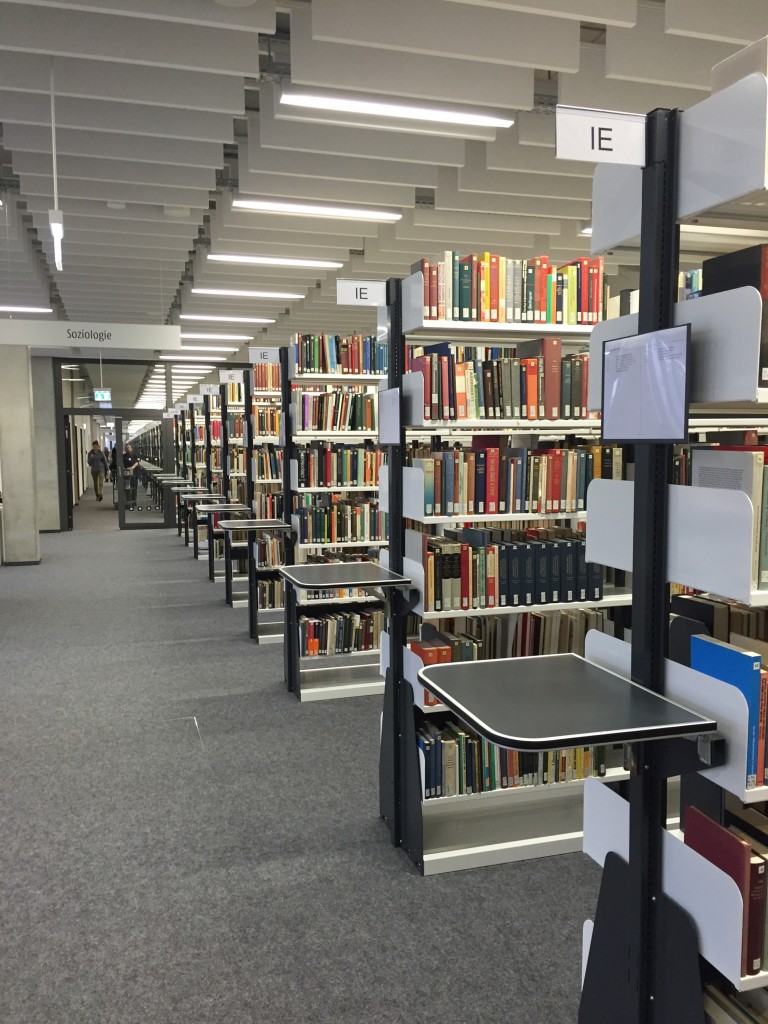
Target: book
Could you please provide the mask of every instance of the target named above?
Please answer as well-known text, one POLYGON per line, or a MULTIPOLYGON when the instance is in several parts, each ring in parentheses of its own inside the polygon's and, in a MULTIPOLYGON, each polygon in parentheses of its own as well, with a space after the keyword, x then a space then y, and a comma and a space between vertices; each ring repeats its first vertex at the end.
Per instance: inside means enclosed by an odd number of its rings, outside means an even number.
POLYGON ((694 636, 691 640, 691 668, 736 687, 744 695, 748 710, 748 721, 746 789, 754 789, 757 783, 761 688, 761 660, 758 654, 744 650, 710 637, 694 636))
POLYGON ((701 271, 701 294, 709 295, 745 286, 751 286, 758 290, 763 300, 763 315, 759 362, 759 380, 761 384, 768 381, 768 333, 766 329, 766 307, 765 302, 768 297, 768 246, 760 244, 735 251, 718 255, 703 261, 701 271))
MULTIPOLYGON (((751 902, 752 884, 752 850, 749 842, 740 838, 705 815, 694 806, 688 806, 685 811, 684 832, 685 844, 715 865, 736 882, 743 899, 743 915, 741 949, 741 976, 760 973, 760 956, 755 957, 754 937, 756 930, 754 919, 750 933, 750 914, 755 918, 759 912, 759 900, 755 900, 754 911, 751 902), (752 945, 748 945, 748 939, 752 939, 752 945), (752 960, 748 958, 751 952, 752 960)), ((760 919, 760 937, 762 941, 765 900, 765 892, 763 888, 763 915, 760 919)))

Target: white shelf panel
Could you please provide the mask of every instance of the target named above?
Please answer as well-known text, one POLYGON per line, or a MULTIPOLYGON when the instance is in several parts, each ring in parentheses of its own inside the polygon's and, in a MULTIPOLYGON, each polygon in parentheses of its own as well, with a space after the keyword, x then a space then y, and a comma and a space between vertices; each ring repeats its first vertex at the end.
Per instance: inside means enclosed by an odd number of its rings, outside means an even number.
POLYGON ((431 430, 443 433, 450 431, 475 431, 482 430, 492 433, 508 432, 513 431, 530 434, 556 433, 561 435, 568 434, 599 434, 601 429, 600 418, 548 420, 550 419, 495 419, 429 420, 424 418, 424 380, 422 371, 412 371, 403 375, 401 412, 406 429, 431 430))
MULTIPOLYGON (((668 522, 667 580, 748 603, 768 604, 768 591, 753 591, 751 578, 753 525, 754 513, 750 499, 740 491, 676 485, 671 485, 668 522)), ((599 480, 591 481, 588 491, 589 524, 586 554, 587 560, 632 572, 632 545, 634 506, 634 485, 631 481, 599 480)))
POLYGON ((335 440, 343 439, 348 440, 355 438, 358 439, 378 439, 378 431, 351 430, 319 431, 302 430, 294 433, 294 441, 324 440, 326 439, 335 440))
POLYGON ((257 390, 252 392, 252 399, 281 399, 281 391, 269 391, 257 390))
POLYGON ((278 435, 255 435, 253 438, 253 445, 266 444, 272 444, 279 447, 279 439, 278 435))
POLYGON ((380 680, 366 680, 344 682, 337 684, 302 686, 300 693, 300 699, 302 703, 324 700, 361 696, 380 695, 384 693, 384 682, 380 680))
MULTIPOLYGON (((321 598, 301 600, 297 603, 299 608, 306 608, 366 604, 381 604, 381 599, 374 596, 367 595, 362 597, 354 598, 335 598, 325 599, 321 598)), ((306 593, 303 591, 298 591, 298 593, 306 593)))
MULTIPOLYGON (((748 707, 744 696, 737 688, 705 674, 671 661, 666 660, 665 696, 717 722, 719 731, 726 739, 727 763, 721 767, 704 770, 701 774, 738 797, 744 803, 755 803, 768 800, 768 786, 746 789, 747 746, 749 729, 748 707)), ((585 655, 590 662, 630 679, 631 644, 595 631, 587 633, 585 655)))
MULTIPOLYGON (((673 309, 673 324, 678 325, 691 324, 691 353, 690 402, 700 404, 758 402, 764 389, 759 387, 759 361, 762 325, 762 298, 754 287, 743 287, 729 291, 675 303, 673 309)), ((590 342, 589 409, 599 410, 601 406, 603 345, 605 341, 635 335, 638 330, 638 314, 634 313, 603 322, 595 326, 590 342)), ((695 432, 695 423, 691 422, 691 433, 695 432)))
MULTIPOLYGON (((425 713, 433 713, 447 711, 446 706, 432 697, 419 680, 418 673, 424 666, 423 661, 409 647, 404 647, 403 652, 404 679, 411 684, 413 692, 413 704, 425 713)), ((382 632, 380 640, 380 674, 385 677, 390 665, 390 641, 388 633, 382 632)))
MULTIPOLYGON (((425 487, 423 470, 419 467, 411 467, 405 466, 403 472, 403 516, 426 525, 449 524, 458 525, 468 522, 477 523, 520 522, 549 522, 560 519, 586 520, 586 512, 564 513, 527 513, 461 514, 446 516, 424 515, 424 495, 425 487)), ((379 501, 379 506, 384 512, 389 512, 389 484, 388 473, 381 474, 379 501)))
MULTIPOLYGON (((738 886, 729 876, 685 844, 679 834, 664 829, 662 839, 664 892, 690 915, 696 927, 700 953, 740 991, 764 987, 768 982, 768 971, 746 977, 740 976, 743 917, 743 902, 738 886)), ((602 866, 608 852, 615 852, 627 862, 629 854, 629 803, 596 780, 591 779, 585 784, 584 801, 584 852, 602 866)))
POLYGON ((328 548, 332 549, 347 548, 374 547, 384 546, 388 544, 389 540, 361 540, 359 541, 348 541, 342 542, 336 541, 300 542, 296 545, 299 549, 314 548, 328 548))
POLYGON ((438 341, 445 341, 452 335, 457 342, 466 343, 466 335, 476 335, 481 339, 486 335, 491 336, 487 342, 480 340, 478 344, 500 344, 498 335, 506 335, 511 338, 553 336, 588 338, 592 326, 539 323, 524 323, 442 320, 424 319, 424 281, 422 272, 418 271, 402 281, 403 333, 419 337, 423 335, 434 335, 438 341))
MULTIPOLYGON (((481 802, 490 808, 494 805, 512 800, 523 802, 529 799, 541 799, 556 798, 571 793, 580 794, 584 789, 587 779, 541 785, 509 787, 486 792, 422 799, 422 809, 424 813, 434 812, 440 813, 467 803, 477 807, 481 802)), ((602 783, 623 781, 629 779, 631 773, 619 768, 608 769, 605 777, 595 777, 594 781, 602 783)), ((423 761, 423 754, 420 750, 420 760, 423 761)))

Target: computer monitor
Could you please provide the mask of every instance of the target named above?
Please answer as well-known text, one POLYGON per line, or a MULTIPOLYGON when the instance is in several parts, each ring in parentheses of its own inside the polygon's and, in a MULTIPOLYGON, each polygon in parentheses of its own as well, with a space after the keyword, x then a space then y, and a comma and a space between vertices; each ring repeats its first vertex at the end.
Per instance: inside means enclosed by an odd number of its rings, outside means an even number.
POLYGON ((690 324, 604 342, 602 388, 602 440, 609 443, 678 443, 687 441, 688 425, 690 324))

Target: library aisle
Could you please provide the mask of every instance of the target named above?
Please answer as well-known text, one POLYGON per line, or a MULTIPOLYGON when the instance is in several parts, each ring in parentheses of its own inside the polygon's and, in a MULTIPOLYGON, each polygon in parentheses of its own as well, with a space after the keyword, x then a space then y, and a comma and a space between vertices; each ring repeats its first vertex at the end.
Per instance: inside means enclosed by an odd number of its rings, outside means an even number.
POLYGON ((422 879, 405 857, 393 857, 386 828, 378 818, 377 761, 380 698, 299 704, 282 687, 282 650, 275 646, 256 650, 247 635, 244 613, 232 612, 172 531, 117 533, 106 545, 100 533, 83 530, 43 537, 43 562, 37 570, 6 567, 0 573, 3 709, 0 875, 0 957, 5 966, 0 1005, 2 1024, 147 1024, 276 1024, 311 1021, 344 1024, 515 1019, 514 1006, 526 1006, 526 1024, 572 1024, 578 1009, 581 926, 595 904, 600 870, 578 854, 422 879))

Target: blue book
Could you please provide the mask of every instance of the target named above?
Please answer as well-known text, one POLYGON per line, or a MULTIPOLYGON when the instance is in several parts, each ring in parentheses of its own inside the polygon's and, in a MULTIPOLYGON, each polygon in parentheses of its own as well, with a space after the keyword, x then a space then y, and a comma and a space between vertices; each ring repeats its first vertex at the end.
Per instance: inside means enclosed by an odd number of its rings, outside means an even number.
POLYGON ((746 789, 756 788, 757 782, 758 743, 761 679, 761 660, 758 654, 740 649, 730 644, 706 636, 692 636, 691 641, 691 668, 736 687, 745 697, 748 708, 748 729, 746 783, 746 789))

